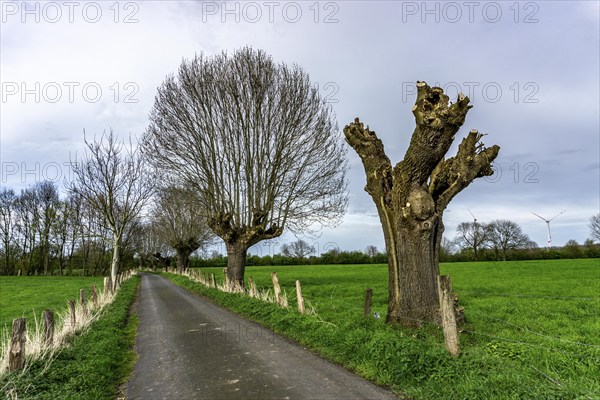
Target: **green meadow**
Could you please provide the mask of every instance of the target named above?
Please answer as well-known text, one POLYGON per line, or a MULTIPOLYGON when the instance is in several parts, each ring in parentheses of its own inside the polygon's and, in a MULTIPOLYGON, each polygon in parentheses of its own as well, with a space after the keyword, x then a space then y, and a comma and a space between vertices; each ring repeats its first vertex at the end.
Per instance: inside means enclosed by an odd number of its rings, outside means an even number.
POLYGON ((28 326, 36 317, 39 321, 42 312, 46 309, 52 309, 56 312, 66 309, 68 300, 72 299, 79 300, 79 290, 83 288, 88 294, 92 285, 96 285, 101 291, 103 283, 103 277, 66 277, 44 276, 0 276, 0 331, 12 326, 12 319, 23 317, 28 319, 28 326))

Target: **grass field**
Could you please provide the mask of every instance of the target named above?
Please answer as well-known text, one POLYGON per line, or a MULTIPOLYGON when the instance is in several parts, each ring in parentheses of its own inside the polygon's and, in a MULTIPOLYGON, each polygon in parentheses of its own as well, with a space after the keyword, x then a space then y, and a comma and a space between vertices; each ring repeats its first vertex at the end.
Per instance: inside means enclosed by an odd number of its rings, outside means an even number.
MULTIPOLYGON (((258 286, 271 287, 271 271, 278 271, 280 282, 288 294, 291 306, 295 307, 295 279, 301 279, 304 299, 316 309, 317 316, 303 317, 254 300, 187 283, 185 278, 171 277, 177 282, 209 296, 221 303, 311 347, 327 357, 381 384, 387 385, 415 399, 516 398, 600 399, 600 259, 542 261, 459 263, 441 265, 441 273, 451 275, 454 290, 465 308, 467 323, 460 336, 462 355, 454 360, 444 351, 442 334, 436 327, 429 327, 420 331, 389 327, 384 324, 387 296, 387 270, 385 265, 362 265, 271 267, 249 267, 245 276, 254 278, 258 286), (373 288, 373 310, 381 313, 381 319, 365 321, 362 315, 364 292, 367 287, 373 288)), ((222 270, 214 269, 216 276, 222 276, 222 270)))
POLYGON ((69 345, 54 355, 51 363, 46 359, 39 359, 32 362, 25 373, 13 373, 0 376, 0 399, 41 400, 92 400, 121 398, 120 385, 125 382, 132 370, 136 357, 133 348, 137 331, 137 316, 129 311, 135 299, 140 278, 135 277, 123 283, 113 302, 106 307, 85 333, 79 333, 70 339, 69 345))
POLYGON ((35 318, 39 319, 43 310, 50 308, 56 311, 66 309, 68 299, 79 299, 79 289, 84 288, 88 294, 90 287, 95 284, 101 291, 103 283, 103 277, 72 277, 14 276, 0 276, 0 332, 11 326, 13 318, 26 317, 29 323, 35 318))

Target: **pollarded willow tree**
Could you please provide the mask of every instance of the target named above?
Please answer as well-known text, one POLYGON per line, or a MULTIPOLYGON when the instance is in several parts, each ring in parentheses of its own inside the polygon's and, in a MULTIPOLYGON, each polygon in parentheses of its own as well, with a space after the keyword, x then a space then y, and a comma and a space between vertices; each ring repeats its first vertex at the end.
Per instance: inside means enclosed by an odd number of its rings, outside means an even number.
POLYGON ((362 159, 367 179, 366 189, 375 203, 383 229, 388 256, 389 284, 387 322, 419 327, 424 322, 439 322, 439 302, 437 285, 440 246, 444 229, 442 218, 444 211, 451 200, 475 179, 493 173, 491 164, 499 152, 498 145, 486 148, 481 141, 483 135, 476 130, 471 130, 461 143, 455 156, 445 159, 446 154, 454 140, 455 135, 464 122, 467 113, 471 106, 468 97, 460 94, 456 102, 451 104, 447 95, 438 87, 431 88, 425 82, 417 82, 418 94, 413 110, 416 126, 403 160, 393 166, 385 153, 382 141, 358 119, 344 128, 346 139, 362 159))
POLYGON ((214 236, 207 224, 203 209, 195 193, 189 190, 175 187, 166 187, 158 191, 152 217, 155 232, 163 243, 175 250, 177 255, 177 268, 182 271, 188 268, 190 255, 198 249, 207 245, 214 236))
POLYGON ((211 58, 201 54, 182 62, 177 75, 168 76, 158 90, 150 117, 150 124, 145 134, 144 144, 156 167, 171 174, 174 179, 197 193, 208 216, 208 225, 226 244, 228 259, 227 273, 230 281, 243 285, 247 249, 260 241, 280 236, 285 228, 298 232, 315 224, 334 224, 340 220, 347 207, 345 147, 338 136, 335 116, 305 72, 295 65, 276 64, 266 53, 246 47, 230 56, 224 53, 211 58))

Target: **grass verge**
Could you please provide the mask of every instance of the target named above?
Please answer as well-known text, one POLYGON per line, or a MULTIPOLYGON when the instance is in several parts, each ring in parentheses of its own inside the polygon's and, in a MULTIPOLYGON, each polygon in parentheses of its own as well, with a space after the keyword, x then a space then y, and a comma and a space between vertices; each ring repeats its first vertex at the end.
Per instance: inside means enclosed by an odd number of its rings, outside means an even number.
POLYGON ((131 373, 135 359, 133 348, 137 331, 138 320, 134 314, 130 314, 130 309, 136 297, 140 278, 134 277, 124 283, 111 304, 105 308, 100 318, 93 323, 85 333, 76 335, 66 348, 62 349, 50 359, 40 359, 33 362, 25 373, 6 374, 0 377, 0 394, 9 399, 39 399, 43 400, 66 399, 115 399, 119 393, 119 387, 131 373))

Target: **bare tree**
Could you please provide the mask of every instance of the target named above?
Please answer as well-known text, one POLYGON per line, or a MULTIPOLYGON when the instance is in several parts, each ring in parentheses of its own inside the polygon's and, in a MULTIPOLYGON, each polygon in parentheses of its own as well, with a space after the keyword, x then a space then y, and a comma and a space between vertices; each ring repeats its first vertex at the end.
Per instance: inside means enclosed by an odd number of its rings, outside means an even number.
POLYGON ((462 222, 457 227, 457 236, 455 242, 462 249, 468 249, 473 251, 473 256, 474 260, 479 260, 480 252, 491 243, 493 232, 493 228, 488 224, 484 224, 476 222, 462 222))
POLYGON ((476 130, 471 130, 459 146, 457 154, 453 157, 444 158, 454 140, 455 135, 464 122, 467 112, 471 108, 468 97, 461 94, 453 105, 440 87, 429 87, 425 82, 417 82, 418 94, 413 110, 416 126, 403 160, 393 166, 385 153, 383 144, 377 135, 357 119, 343 129, 346 139, 362 159, 367 179, 366 190, 375 202, 383 229, 388 256, 389 278, 389 288, 387 321, 419 327, 425 321, 439 321, 439 302, 437 284, 437 277, 439 273, 439 253, 443 230, 443 213, 450 201, 476 178, 493 174, 491 164, 498 154, 499 146, 486 148, 481 141, 483 135, 476 130))
POLYGON ((162 188, 158 193, 156 203, 153 212, 153 221, 156 232, 163 242, 175 250, 177 254, 177 268, 182 271, 188 268, 190 255, 196 250, 209 244, 214 235, 207 225, 205 212, 197 196, 194 192, 175 187, 162 188))
POLYGON ((162 242, 156 228, 156 224, 152 221, 147 221, 139 223, 139 229, 135 232, 134 241, 135 250, 139 258, 139 268, 149 268, 155 269, 156 265, 156 259, 152 254, 163 252, 166 245, 162 242))
POLYGON ((4 260, 1 273, 3 275, 7 275, 15 268, 12 265, 13 256, 12 255, 12 246, 15 239, 15 204, 17 200, 17 197, 13 189, 1 188, 0 191, 0 238, 4 256, 4 260))
POLYGON ((377 256, 378 252, 378 250, 376 246, 372 245, 368 245, 365 250, 365 253, 371 258, 373 258, 377 256))
POLYGON ((528 235, 522 232, 521 227, 515 222, 508 220, 499 219, 489 223, 490 233, 489 242, 498 259, 506 260, 507 254, 512 250, 528 248, 530 245, 531 241, 528 235))
POLYGON ((39 222, 37 228, 40 240, 39 251, 39 259, 40 265, 38 269, 43 271, 44 275, 48 275, 48 268, 50 263, 51 251, 51 230, 56 221, 59 204, 59 195, 57 185, 50 181, 43 181, 35 184, 33 188, 36 198, 37 207, 35 209, 37 216, 36 218, 39 222))
POLYGON ((441 259, 442 258, 446 257, 446 258, 455 252, 457 243, 453 240, 451 240, 443 236, 440 245, 439 254, 441 259))
POLYGON ((284 244, 282 247, 282 254, 287 257, 300 258, 305 258, 315 253, 315 248, 305 241, 301 239, 299 239, 293 242, 284 244))
POLYGON ((600 213, 597 214, 592 216, 589 221, 589 225, 590 233, 592 240, 596 241, 600 241, 600 213))
POLYGON ((345 149, 336 134, 337 126, 333 113, 303 70, 294 65, 277 64, 262 51, 244 48, 229 56, 225 52, 211 59, 202 54, 182 62, 177 76, 169 75, 159 89, 150 117, 150 124, 145 135, 145 145, 157 168, 169 172, 184 185, 197 192, 208 215, 208 225, 226 244, 228 259, 227 273, 231 282, 243 283, 247 249, 260 241, 280 236, 285 227, 297 233, 315 224, 336 224, 344 214, 347 205, 345 149))
POLYGON ((88 204, 103 217, 104 222, 112 234, 113 255, 111 265, 111 276, 114 283, 120 268, 121 247, 124 234, 130 223, 135 220, 152 194, 154 187, 154 180, 152 175, 148 173, 144 160, 139 150, 129 141, 128 146, 123 142, 118 142, 111 129, 109 134, 103 133, 101 137, 92 141, 84 139, 87 148, 81 162, 72 162, 71 167, 74 174, 74 180, 70 186, 71 191, 85 199, 88 204))
POLYGON ((24 273, 29 273, 33 269, 35 250, 38 243, 38 238, 39 214, 37 211, 37 197, 34 188, 30 187, 21 191, 15 204, 16 218, 16 228, 18 236, 19 246, 21 253, 18 268, 24 273))

